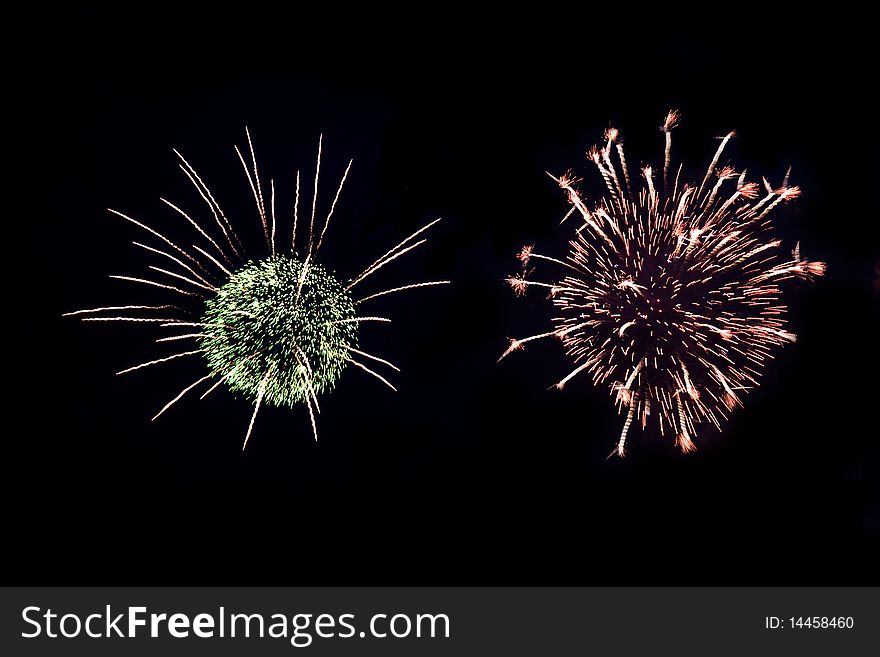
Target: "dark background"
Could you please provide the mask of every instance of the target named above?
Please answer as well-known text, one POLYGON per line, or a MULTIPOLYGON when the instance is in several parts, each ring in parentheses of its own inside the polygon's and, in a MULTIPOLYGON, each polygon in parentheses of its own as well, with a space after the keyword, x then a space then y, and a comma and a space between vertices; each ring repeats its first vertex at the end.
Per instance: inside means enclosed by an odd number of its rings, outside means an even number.
POLYGON ((4 217, 8 388, 5 439, 7 579, 26 584, 852 584, 877 583, 876 369, 878 248, 876 113, 872 103, 878 57, 865 19, 836 5, 823 14, 768 13, 767 8, 641 13, 633 7, 557 4, 525 9, 414 5, 407 13, 334 7, 322 14, 248 5, 231 12, 92 8, 10 16, 7 67, 10 214, 4 217), (737 166, 778 184, 790 163, 804 196, 775 215, 784 244, 829 264, 826 279, 789 288, 790 319, 799 342, 782 350, 722 434, 701 430, 696 454, 686 456, 651 432, 632 431, 628 458, 606 460, 622 426, 606 392, 579 378, 561 392, 547 389, 571 369, 557 341, 543 341, 496 365, 509 336, 525 336, 545 328, 550 305, 539 293, 517 300, 502 281, 519 267, 513 255, 525 242, 561 254, 568 234, 556 225, 568 206, 544 173, 574 168, 594 195, 602 185, 582 154, 611 122, 623 131, 631 166, 662 160, 661 117, 673 106, 684 113, 673 156, 700 176, 723 132, 739 130, 728 155, 737 166), (326 135, 322 200, 325 209, 349 156, 356 162, 321 253, 340 276, 354 276, 388 247, 438 215, 427 246, 385 268, 364 290, 447 277, 455 284, 376 301, 375 312, 392 316, 393 324, 364 326, 362 345, 402 366, 395 394, 360 371, 346 372, 335 392, 323 400, 316 444, 304 409, 261 411, 247 452, 240 451, 251 407, 221 390, 202 402, 188 397, 153 424, 148 418, 203 372, 199 361, 172 363, 116 378, 114 371, 175 350, 150 326, 80 323, 60 315, 68 310, 155 300, 149 289, 107 279, 108 273, 143 274, 151 259, 128 243, 146 235, 105 211, 118 208, 173 236, 187 235, 181 220, 157 202, 160 195, 209 217, 173 159, 172 145, 189 157, 258 255, 258 220, 232 145, 244 143, 244 125, 251 127, 263 176, 276 178, 279 212, 289 218, 295 168, 310 179, 318 133, 326 135))

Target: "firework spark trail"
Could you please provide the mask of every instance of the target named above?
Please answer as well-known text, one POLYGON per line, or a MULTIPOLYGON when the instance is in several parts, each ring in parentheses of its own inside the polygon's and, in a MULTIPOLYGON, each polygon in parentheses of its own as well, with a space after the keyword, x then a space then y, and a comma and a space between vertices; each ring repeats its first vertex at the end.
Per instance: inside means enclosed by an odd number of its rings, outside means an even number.
POLYGON ((251 417, 242 447, 242 452, 245 449, 252 433, 255 421, 264 397, 266 388, 271 372, 272 371, 267 371, 262 380, 259 387, 256 401, 253 413, 251 417))
POLYGON ((183 268, 188 272, 194 276, 200 281, 206 285, 212 286, 212 283, 201 276, 193 269, 174 256, 158 249, 133 241, 132 244, 150 252, 160 255, 171 260, 183 268))
POLYGON ((155 421, 159 417, 173 405, 178 401, 188 392, 213 376, 213 373, 204 376, 185 388, 175 397, 164 406, 156 415, 151 418, 151 421, 155 421))
POLYGON ((627 415, 616 449, 616 453, 621 457, 625 456, 625 446, 627 434, 633 419, 636 404, 630 403, 627 415))
POLYGON ((175 354, 136 365, 117 372, 116 374, 119 375, 141 369, 152 365, 159 364, 187 356, 201 353, 203 351, 199 349, 175 354))
POLYGON ((526 338, 518 339, 511 339, 511 344, 498 360, 499 362, 512 352, 523 348, 523 345, 529 342, 547 337, 563 337, 569 333, 584 327, 589 323, 583 323, 560 330, 556 330, 531 336, 526 338))
MULTIPOLYGON (((671 159, 671 154, 672 138, 671 131, 677 125, 679 118, 679 113, 672 109, 667 115, 661 130, 665 135, 664 168, 663 167, 664 193, 668 194, 669 188, 668 178, 671 159)), ((621 165, 626 169, 626 164, 622 154, 623 152, 621 147, 620 151, 621 155, 621 165)))
POLYGON ((216 266, 224 272, 227 276, 231 276, 232 272, 224 266, 215 258, 204 250, 197 246, 193 245, 193 248, 209 260, 216 266))
POLYGON ((386 322, 391 322, 392 320, 388 318, 370 316, 368 317, 356 317, 339 320, 335 320, 327 323, 327 324, 332 325, 348 323, 359 323, 367 321, 386 322))
POLYGON ((229 242, 230 246, 238 258, 242 257, 241 246, 241 242, 218 202, 215 199, 210 190, 193 167, 189 163, 177 149, 172 150, 182 162, 181 168, 196 188, 199 194, 208 205, 216 221, 229 242), (231 237, 235 239, 236 244, 233 244, 231 237))
POLYGON ((368 368, 362 364, 350 358, 346 358, 346 361, 365 371, 381 381, 385 384, 390 388, 396 392, 397 390, 389 381, 374 371, 368 368))
POLYGON ((555 385, 558 389, 580 374, 588 375, 594 384, 608 387, 625 419, 615 453, 623 457, 630 425, 637 418, 644 429, 653 417, 661 432, 671 430, 681 451, 694 451, 695 424, 706 421, 718 428, 731 410, 743 404, 737 392, 754 388, 774 349, 796 338, 787 328, 780 283, 790 278, 812 279, 825 273, 825 263, 803 260, 796 246, 790 259, 779 258, 780 241, 772 239, 769 213, 799 196, 799 188, 789 185, 788 172, 780 189, 764 181, 766 195, 758 199, 758 184, 745 181, 745 173, 719 164, 734 131, 723 137, 699 185, 680 184, 681 166, 670 186, 672 132, 680 117, 672 110, 661 127, 665 140, 662 188, 655 187, 651 166, 644 167, 642 188, 634 193, 619 134, 612 128, 605 133, 605 146, 587 152, 609 192, 590 208, 574 186, 580 181, 568 173, 557 177, 550 174, 571 204, 582 220, 564 260, 538 254, 528 245, 517 255, 523 272, 508 278, 508 283, 519 296, 532 287, 545 288, 558 312, 554 330, 511 341, 501 359, 531 341, 551 337, 560 338, 568 355, 579 365, 555 385), (552 282, 526 280, 532 258, 566 267, 567 274, 552 282), (615 170, 618 165, 623 173, 623 186, 615 170), (610 158, 616 150, 618 163, 610 158))
POLYGON ((316 410, 321 413, 316 391, 313 384, 314 374, 310 364, 306 355, 298 345, 294 345, 298 360, 305 368, 305 372, 303 372, 303 377, 305 381, 316 410))
MULTIPOLYGON (((187 303, 155 305, 133 304, 103 306, 64 314, 87 322, 157 323, 162 330, 193 327, 192 332, 157 337, 156 343, 196 340, 199 349, 161 357, 121 370, 121 374, 194 355, 201 355, 211 371, 182 390, 153 417, 154 421, 201 383, 217 378, 199 398, 204 399, 221 385, 250 399, 253 409, 241 449, 248 446, 260 408, 267 405, 291 407, 302 402, 308 411, 313 434, 317 441, 316 413, 320 413, 319 396, 332 390, 343 370, 351 363, 396 390, 389 380, 350 357, 355 354, 400 372, 398 366, 358 348, 359 328, 363 322, 391 322, 389 318, 372 316, 358 317, 348 289, 426 241, 412 242, 440 220, 430 222, 385 253, 345 286, 315 259, 324 242, 354 160, 349 159, 319 234, 316 230, 318 193, 324 136, 319 137, 306 250, 301 258, 296 251, 302 176, 297 172, 289 251, 282 253, 277 242, 279 229, 274 178, 269 178, 267 207, 250 131, 245 129, 249 161, 237 145, 234 150, 243 170, 258 213, 268 256, 245 261, 242 242, 206 183, 177 149, 178 165, 206 205, 214 221, 202 222, 165 198, 159 199, 183 218, 206 248, 191 243, 186 250, 153 228, 118 211, 108 210, 160 240, 166 246, 134 242, 135 246, 174 264, 169 269, 150 264, 147 269, 182 282, 184 287, 132 276, 112 275, 116 279, 133 282, 184 296, 187 303), (168 311, 167 317, 112 315, 117 311, 168 311)), ((365 295, 358 303, 409 290, 446 284, 450 281, 429 281, 398 286, 365 295)))
POLYGON ((422 239, 406 248, 401 250, 386 258, 380 261, 374 266, 363 273, 346 288, 347 291, 366 278, 394 260, 404 255, 410 251, 425 243, 427 239, 422 239))
POLYGON ((204 267, 199 262, 196 258, 187 252, 160 233, 140 222, 122 213, 111 208, 108 208, 108 211, 143 229, 159 238, 190 261, 198 266, 204 271, 204 267))
POLYGON ((365 352, 350 346, 348 349, 351 352, 381 363, 389 367, 398 372, 400 372, 400 369, 390 362, 386 360, 365 352))
POLYGON ((320 235, 315 250, 315 254, 319 251, 323 241, 324 236, 328 228, 336 206, 351 167, 353 163, 353 158, 349 162, 341 179, 329 212, 320 235))
MULTIPOLYGON (((208 396, 231 376, 235 374, 239 370, 239 365, 235 365, 225 374, 220 377, 206 392, 201 395, 199 399, 202 400, 208 396)), ((244 363, 250 360, 254 357, 252 356, 249 358, 245 359, 244 363)))
POLYGON ((156 342, 159 343, 174 341, 185 339, 207 337, 211 334, 197 333, 190 333, 186 334, 166 337, 157 339, 156 342))
POLYGON ((198 293, 184 290, 174 286, 162 284, 151 280, 119 275, 110 275, 109 277, 112 279, 139 283, 176 292, 186 296, 190 296, 197 297, 202 296, 198 293))
POLYGON ((214 327, 231 328, 226 325, 217 323, 195 322, 189 322, 177 320, 161 320, 168 322, 161 325, 163 328, 168 327, 179 327, 183 326, 196 327, 214 327))
POLYGON ((152 265, 147 267, 152 270, 186 282, 212 293, 217 292, 217 287, 210 285, 205 285, 195 281, 183 275, 152 265))
POLYGON ((275 194, 274 179, 270 179, 270 198, 271 220, 270 249, 272 255, 276 255, 275 246, 276 220, 275 211, 275 194))
MULTIPOLYGON (((163 327, 168 322, 173 322, 175 318, 146 318, 124 317, 86 317, 81 319, 81 321, 92 322, 114 322, 112 321, 124 322, 162 323, 163 327)), ((73 315, 78 313, 67 313, 68 316, 73 315)))
POLYGON ((310 220, 309 231, 309 238, 307 252, 310 257, 312 254, 312 250, 314 234, 314 225, 316 210, 319 177, 321 161, 323 136, 322 133, 319 137, 317 159, 314 183, 314 187, 310 220))
POLYGON ((300 173, 298 170, 296 174, 295 193, 295 197, 293 219, 293 223, 291 235, 291 243, 290 252, 293 253, 295 252, 298 217, 298 212, 300 196, 300 173))
MULTIPOLYGON (((394 254, 400 249, 413 239, 433 226, 442 219, 438 218, 424 226, 400 242, 370 265, 347 286, 346 290, 350 289, 382 266, 390 261, 388 258, 394 254)), ((423 240, 409 248, 413 248, 424 242, 423 240)))
POLYGON ((567 382, 576 377, 579 373, 595 364, 596 360, 595 358, 586 361, 580 365, 554 385, 557 389, 562 390, 567 382))
POLYGON ((317 443, 318 438, 316 419, 310 398, 306 397, 306 403, 314 438, 317 443))
POLYGON ((180 309, 176 306, 167 304, 158 306, 142 305, 109 306, 89 309, 85 309, 77 311, 65 313, 61 316, 75 316, 83 314, 88 314, 107 311, 124 310, 129 310, 136 309, 140 310, 145 309, 153 310, 166 309, 180 309))
POLYGON ((164 203, 183 217, 212 245, 226 262, 231 265, 231 261, 227 255, 215 240, 211 237, 201 228, 197 222, 192 219, 189 215, 177 206, 163 198, 160 197, 160 201, 164 203))
MULTIPOLYGON (((262 202, 261 191, 258 191, 259 183, 259 179, 256 173, 256 164, 254 160, 255 172, 253 176, 238 146, 235 146, 235 150, 248 180, 261 222, 265 239, 268 247, 269 241, 269 237, 265 214, 262 202), (256 176, 256 183, 254 179, 256 176)), ((250 137, 248 131, 248 140, 250 145, 250 137)))
POLYGON ((451 284, 451 281, 429 281, 401 286, 394 288, 378 292, 362 298, 356 301, 357 304, 383 296, 399 292, 424 287, 451 284))

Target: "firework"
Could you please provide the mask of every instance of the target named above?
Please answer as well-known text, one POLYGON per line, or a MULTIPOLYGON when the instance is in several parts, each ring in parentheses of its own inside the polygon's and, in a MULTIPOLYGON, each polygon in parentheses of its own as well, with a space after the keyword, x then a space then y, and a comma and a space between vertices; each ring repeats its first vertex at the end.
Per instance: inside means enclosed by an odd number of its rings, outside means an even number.
POLYGON ((269 181, 269 207, 263 194, 266 187, 258 169, 250 134, 247 130, 249 160, 235 147, 255 203, 266 247, 261 257, 250 256, 209 188, 193 167, 175 150, 180 167, 207 207, 211 219, 201 222, 165 199, 160 200, 189 224, 195 241, 185 248, 146 224, 113 209, 109 211, 148 233, 154 244, 132 243, 159 258, 162 266, 150 265, 148 278, 114 275, 110 278, 160 289, 175 300, 168 304, 106 306, 67 313, 85 321, 153 323, 171 333, 158 338, 157 342, 189 343, 193 347, 118 371, 119 375, 187 357, 202 358, 208 373, 182 390, 154 416, 154 420, 190 392, 205 384, 204 398, 222 384, 254 405, 242 448, 247 446, 261 404, 290 407, 303 403, 308 409, 312 430, 317 440, 316 414, 320 412, 318 396, 330 392, 349 364, 395 389, 385 376, 371 368, 399 371, 391 362, 359 349, 359 325, 365 321, 390 322, 387 318, 358 313, 361 304, 395 293, 444 284, 450 281, 428 281, 397 286, 356 298, 353 289, 388 264, 426 242, 422 235, 440 219, 421 227, 344 284, 317 259, 353 161, 348 162, 323 223, 318 220, 318 189, 323 141, 319 140, 309 217, 300 218, 300 172, 296 173, 296 193, 288 237, 281 238, 276 215, 274 179, 269 181), (297 249, 298 234, 307 232, 306 245, 297 249))
POLYGON ((657 181, 651 167, 643 168, 641 188, 635 191, 617 129, 608 129, 602 145, 587 152, 607 187, 607 195, 589 206, 577 188, 580 181, 570 173, 551 177, 565 193, 571 208, 562 221, 574 215, 581 219, 563 260, 539 254, 527 245, 518 255, 523 271, 507 280, 517 294, 523 294, 532 286, 547 290, 556 310, 551 331, 512 341, 502 358, 533 340, 558 337, 576 367, 555 385, 560 389, 578 375, 590 376, 594 385, 607 387, 625 419, 615 452, 624 457, 628 431, 635 420, 645 428, 653 417, 662 434, 670 430, 683 453, 695 449, 696 424, 707 421, 718 428, 731 410, 741 405, 744 392, 757 386, 763 366, 771 359, 773 348, 796 339, 787 327, 779 283, 794 277, 808 279, 824 274, 825 263, 804 260, 797 245, 790 258, 780 256, 780 241, 772 237, 770 215, 777 206, 797 198, 800 189, 789 185, 788 174, 780 187, 774 188, 764 179, 763 189, 730 166, 718 166, 724 150, 734 133, 724 136, 701 182, 691 184, 681 181, 681 165, 672 177, 672 131, 680 116, 672 110, 660 128, 665 137, 664 165, 657 181), (565 272, 552 282, 530 281, 528 265, 534 260, 548 261, 565 272))

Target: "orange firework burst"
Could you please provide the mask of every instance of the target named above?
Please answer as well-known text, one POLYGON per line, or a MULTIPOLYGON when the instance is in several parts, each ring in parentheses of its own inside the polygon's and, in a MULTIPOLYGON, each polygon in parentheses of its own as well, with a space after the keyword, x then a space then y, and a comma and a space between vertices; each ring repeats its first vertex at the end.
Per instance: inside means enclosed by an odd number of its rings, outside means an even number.
POLYGON ((707 420, 718 428, 728 412, 741 404, 741 393, 757 386, 762 366, 772 357, 772 348, 796 339, 787 327, 779 282, 794 277, 807 279, 824 274, 825 263, 803 260, 797 245, 789 258, 780 256, 780 241, 772 238, 770 214, 779 205, 797 198, 800 189, 788 184, 788 175, 777 189, 764 180, 764 190, 728 165, 719 168, 719 161, 734 132, 724 136, 701 182, 680 184, 681 166, 670 183, 671 132, 680 116, 672 110, 661 127, 666 139, 662 178, 656 184, 651 166, 643 169, 643 186, 635 194, 617 129, 606 130, 604 146, 592 148, 587 154, 606 184, 609 193, 589 208, 576 187, 578 181, 570 174, 550 176, 563 189, 572 208, 563 220, 576 213, 583 219, 563 260, 537 254, 530 245, 517 254, 524 270, 507 281, 518 294, 533 286, 548 289, 557 313, 552 331, 512 341, 502 358, 531 341, 549 337, 559 337, 576 367, 555 386, 561 388, 580 373, 590 375, 595 385, 607 385, 625 419, 615 452, 624 457, 628 429, 636 418, 644 428, 653 415, 662 433, 670 429, 683 453, 694 450, 695 425, 707 420), (528 263, 536 258, 564 267, 567 273, 554 283, 528 280, 528 263))

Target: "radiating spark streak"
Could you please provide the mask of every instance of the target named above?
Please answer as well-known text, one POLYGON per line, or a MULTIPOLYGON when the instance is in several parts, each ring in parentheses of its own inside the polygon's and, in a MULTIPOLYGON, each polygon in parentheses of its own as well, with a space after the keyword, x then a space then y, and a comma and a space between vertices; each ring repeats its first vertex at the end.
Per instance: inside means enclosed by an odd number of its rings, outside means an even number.
POLYGON ((356 301, 359 304, 375 298, 398 292, 424 287, 451 284, 451 281, 431 281, 406 285, 375 293, 356 301))
POLYGON ((352 352, 372 360, 382 363, 396 371, 400 373, 400 369, 392 363, 386 360, 381 358, 357 349, 351 346, 348 346, 347 349, 352 352))
POLYGON ((201 400, 205 399, 208 395, 218 388, 222 384, 223 384, 227 377, 224 376, 217 380, 206 392, 202 394, 199 398, 201 400))
POLYGON ((170 356, 157 359, 136 365, 117 372, 116 374, 119 375, 127 373, 157 364, 166 362, 187 356, 202 353, 201 349, 174 354, 170 356))
POLYGON ((231 327, 220 324, 200 322, 187 322, 176 320, 168 320, 166 323, 161 325, 163 328, 168 327, 179 327, 183 326, 196 327, 214 327, 231 328, 231 327))
POLYGON ((356 366, 370 374, 381 381, 385 384, 390 388, 396 392, 397 390, 389 381, 377 373, 355 360, 346 357, 346 361, 356 366))
POLYGON ((157 339, 156 342, 159 343, 175 341, 180 340, 193 338, 208 337, 208 334, 200 333, 190 333, 181 335, 166 337, 157 339))
POLYGON ((671 131, 678 123, 679 115, 677 111, 673 110, 668 113, 663 125, 661 131, 665 133, 665 149, 663 174, 664 192, 669 194, 669 171, 671 160, 671 152, 672 138, 671 131))
POLYGON ((270 374, 268 370, 263 378, 260 386, 255 404, 254 410, 249 423, 247 432, 242 447, 242 451, 244 451, 247 445, 253 429, 254 423, 264 397, 266 387, 270 374))
POLYGON ((616 146, 619 156, 626 186, 629 198, 633 198, 633 195, 628 167, 626 162, 623 145, 622 143, 618 143, 616 146))
POLYGON ((151 421, 154 421, 178 401, 188 392, 203 382, 209 379, 213 376, 213 372, 199 379, 184 389, 173 399, 164 406, 156 415, 151 418, 151 421))
POLYGON ((588 154, 598 169, 613 200, 620 200, 615 186, 609 171, 602 165, 602 156, 598 150, 594 147, 588 154))
POLYGON ((566 384, 584 370, 594 365, 599 360, 595 359, 591 359, 583 363, 554 385, 557 389, 562 390, 566 384))
POLYGON ((308 247, 307 252, 311 255, 312 251, 314 232, 314 224, 316 212, 316 207, 321 159, 323 134, 319 136, 318 150, 312 202, 311 215, 310 219, 308 247))
POLYGON ((705 204, 704 212, 708 212, 712 207, 717 197, 719 191, 726 181, 733 176, 730 174, 726 174, 723 172, 718 172, 718 180, 712 189, 708 199, 705 204))
POLYGON ((327 323, 328 325, 332 325, 346 323, 356 322, 358 323, 366 321, 391 322, 391 319, 386 318, 382 317, 356 317, 354 318, 345 319, 339 320, 335 320, 327 323))
POLYGON ((263 198, 259 173, 253 145, 249 129, 245 128, 253 169, 254 180, 256 184, 257 199, 264 232, 267 242, 269 237, 268 232, 266 217, 265 207, 263 198))
POLYGON ((217 290, 216 286, 204 285, 185 276, 151 265, 147 268, 160 273, 163 273, 167 275, 189 283, 195 286, 203 289, 209 292, 216 292, 217 290))
POLYGON ((184 165, 180 165, 181 169, 192 183, 203 200, 205 201, 212 213, 216 222, 220 227, 230 247, 238 258, 242 256, 240 249, 240 241, 237 235, 210 190, 200 177, 196 171, 187 161, 178 150, 172 149, 184 165), (234 243, 232 237, 238 244, 238 246, 234 243))
POLYGON ((779 258, 780 240, 772 238, 769 214, 780 205, 797 197, 801 190, 789 185, 788 174, 779 189, 764 180, 766 195, 759 199, 759 186, 729 165, 718 166, 733 132, 722 138, 700 186, 680 182, 682 166, 671 183, 671 132, 680 118, 675 111, 668 113, 660 131, 665 133, 662 188, 656 188, 652 167, 644 166, 640 190, 633 190, 617 130, 606 130, 604 147, 593 147, 588 153, 607 189, 606 196, 588 204, 575 187, 581 182, 568 173, 557 178, 548 174, 564 192, 567 201, 585 222, 575 230, 565 259, 538 255, 530 245, 517 254, 522 270, 506 280, 516 294, 522 294, 532 286, 546 289, 556 312, 552 319, 554 330, 511 341, 499 361, 531 340, 556 336, 577 366, 556 385, 560 388, 578 373, 587 372, 595 385, 610 387, 620 414, 627 405, 626 420, 615 452, 622 457, 630 425, 637 418, 644 430, 651 418, 662 432, 672 429, 679 449, 693 451, 697 423, 706 422, 719 428, 729 412, 742 403, 735 391, 756 388, 761 369, 771 360, 773 349, 797 338, 788 330, 780 283, 793 277, 808 280, 825 272, 825 263, 804 260, 796 246, 790 259, 779 258), (565 267, 555 280, 532 280, 529 263, 539 261, 565 267), (616 174, 618 164, 625 175, 626 195, 616 174), (612 160, 616 145, 618 163, 612 160))
POLYGON ((306 397, 306 404, 308 409, 311 425, 313 431, 313 435, 316 442, 318 441, 318 437, 315 416, 314 412, 312 408, 310 398, 306 397))
POLYGON ((635 367, 625 383, 624 388, 628 390, 632 388, 632 384, 634 383, 644 364, 646 360, 642 359, 635 367))
POLYGON ((270 179, 270 186, 271 190, 270 195, 271 223, 271 231, 270 240, 271 254, 275 256, 275 241, 276 227, 275 204, 275 196, 274 179, 270 179))
POLYGON ((678 445, 683 452, 687 453, 692 451, 696 448, 692 440, 689 435, 687 425, 687 420, 680 394, 676 397, 677 403, 677 408, 679 416, 679 424, 680 432, 677 438, 678 445))
POLYGON ((644 295, 647 288, 646 286, 637 284, 631 279, 627 279, 620 281, 617 285, 618 288, 622 289, 626 288, 631 289, 640 294, 644 295))
POLYGON ((441 220, 440 217, 424 226, 400 242, 370 265, 345 288, 348 290, 361 280, 375 267, 385 259, 393 254, 413 239, 430 228, 441 220))
POLYGON ((652 205, 655 203, 657 196, 656 191, 654 187, 652 173, 652 169, 650 166, 644 168, 643 172, 648 188, 649 197, 652 205))
POLYGON ((735 131, 731 131, 723 138, 713 158, 701 183, 696 196, 699 198, 705 186, 708 182, 714 172, 723 151, 730 139, 735 136, 735 131))
POLYGON ((790 198, 796 198, 800 193, 799 187, 793 187, 784 190, 770 203, 767 206, 755 219, 756 222, 759 222, 776 207, 776 206, 790 198))
POLYGON ((297 291, 294 300, 293 306, 296 307, 298 304, 301 293, 307 273, 309 269, 311 254, 308 254, 304 260, 300 276, 298 282, 297 291))
POLYGON ((86 317, 81 319, 81 321, 92 322, 108 322, 113 321, 130 322, 153 323, 158 323, 174 321, 173 318, 145 318, 123 317, 86 317))
POLYGON ((585 220, 592 222, 592 216, 589 210, 583 202, 576 190, 572 187, 570 180, 566 177, 557 177, 548 172, 544 172, 558 184, 561 189, 565 190, 568 194, 569 201, 573 206, 577 208, 585 220))
MULTIPOLYGON (((230 377, 238 371, 240 365, 236 365, 228 372, 220 377, 216 383, 204 393, 200 396, 200 400, 204 399, 218 387, 230 377)), ((254 357, 252 356, 245 359, 241 364, 245 362, 249 361, 254 357)))
POLYGON ((186 296, 193 296, 197 297, 202 295, 188 291, 172 286, 145 279, 120 275, 110 275, 111 279, 121 280, 140 283, 176 292, 186 296))
POLYGON ((152 234, 160 239, 170 246, 190 261, 200 266, 198 260, 164 236, 153 229, 122 213, 108 207, 108 211, 128 221, 152 234))
POLYGON ((617 446, 617 453, 620 458, 625 457, 625 447, 627 434, 633 419, 636 405, 634 400, 629 403, 629 409, 621 433, 617 446))
POLYGON ((300 196, 300 173, 298 170, 296 173, 295 198, 291 241, 291 253, 295 253, 297 227, 298 221, 298 211, 300 196))
POLYGON ((200 281, 206 285, 212 286, 211 282, 207 280, 197 273, 196 271, 174 256, 158 249, 133 241, 132 244, 146 250, 163 256, 171 260, 183 268, 188 272, 194 276, 200 281))
POLYGON ((777 336, 785 340, 792 342, 796 342, 797 336, 793 333, 782 330, 775 329, 768 327, 756 327, 755 331, 756 330, 766 333, 772 334, 777 336))
POLYGON ((321 246, 323 241, 323 239, 329 225, 338 200, 346 180, 353 161, 353 158, 349 162, 341 179, 329 212, 326 219, 314 252, 317 253, 321 246))
POLYGON ((551 331, 519 339, 511 339, 511 343, 507 350, 500 356, 497 362, 499 362, 512 352, 521 349, 523 345, 529 342, 547 337, 563 337, 568 334, 586 326, 589 322, 584 322, 565 329, 551 331))
POLYGON ((225 261, 231 265, 231 261, 227 255, 215 240, 206 233, 190 216, 177 206, 163 198, 160 197, 160 201, 173 209, 188 221, 205 239, 209 241, 225 261))
POLYGON ((529 256, 529 258, 539 259, 551 262, 568 268, 574 271, 580 271, 569 263, 562 260, 536 253, 532 252, 529 256))
POLYGON ((108 311, 142 309, 149 310, 172 309, 178 309, 173 305, 168 304, 159 306, 141 305, 110 306, 88 309, 79 310, 62 314, 62 316, 74 316, 82 314, 87 314, 108 311))
POLYGON ((303 377, 306 383, 313 402, 318 413, 320 413, 320 408, 314 387, 313 382, 314 375, 312 369, 306 356, 299 347, 295 345, 298 360, 305 366, 307 375, 304 373, 303 377))
POLYGON ((192 245, 194 249, 207 258, 220 269, 230 277, 233 273, 228 269, 221 263, 207 252, 195 245, 192 245))
POLYGON ((614 184, 614 189, 621 202, 625 199, 625 195, 618 178, 614 166, 611 161, 610 156, 612 143, 616 136, 616 131, 614 131, 614 137, 609 137, 607 146, 602 152, 603 159, 606 164, 606 167, 609 171, 614 184))
POLYGON ((685 383, 685 388, 690 397, 694 400, 696 400, 700 398, 699 392, 693 384, 688 370, 682 363, 682 371, 685 383))
POLYGON ((626 330, 637 323, 635 320, 632 320, 627 322, 621 326, 618 332, 619 336, 623 336, 626 330))
POLYGON ((248 166, 238 146, 235 146, 235 150, 238 156, 250 186, 261 221, 265 238, 268 245, 269 239, 265 216, 260 198, 260 194, 257 189, 259 181, 255 184, 248 166))
POLYGON ((673 196, 677 196, 678 194, 679 182, 681 174, 683 164, 680 164, 676 174, 676 176, 673 188, 673 196))
POLYGON ((428 240, 422 239, 417 242, 382 261, 371 269, 362 274, 345 288, 347 292, 358 283, 362 281, 394 260, 412 250, 423 244, 428 240))
POLYGON ((710 364, 710 368, 714 373, 717 379, 721 384, 724 390, 724 396, 723 400, 728 408, 732 410, 736 406, 742 404, 739 398, 731 388, 726 378, 719 368, 713 364, 710 364))

